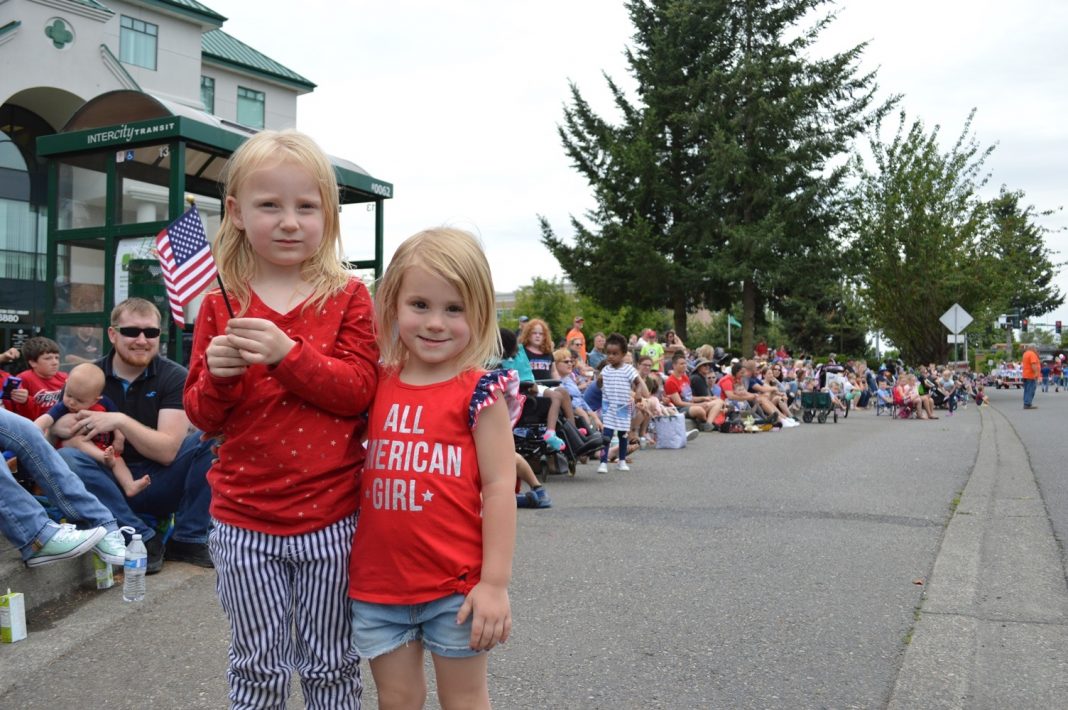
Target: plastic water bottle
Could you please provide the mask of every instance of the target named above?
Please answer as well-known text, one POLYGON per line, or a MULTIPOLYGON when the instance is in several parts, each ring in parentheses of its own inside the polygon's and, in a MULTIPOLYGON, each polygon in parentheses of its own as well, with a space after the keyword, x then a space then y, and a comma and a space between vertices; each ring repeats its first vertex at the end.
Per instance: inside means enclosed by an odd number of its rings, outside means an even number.
POLYGON ((128 602, 133 601, 143 601, 145 593, 145 578, 147 570, 147 551, 140 534, 134 534, 126 549, 124 569, 123 600, 128 602))

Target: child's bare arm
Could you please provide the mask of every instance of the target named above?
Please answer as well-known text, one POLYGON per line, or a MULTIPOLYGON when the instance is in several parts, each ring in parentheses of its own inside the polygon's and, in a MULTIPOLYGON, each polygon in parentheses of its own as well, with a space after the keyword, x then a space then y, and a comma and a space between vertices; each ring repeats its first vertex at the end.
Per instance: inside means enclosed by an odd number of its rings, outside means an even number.
POLYGON ((124 449, 125 437, 120 430, 115 430, 113 433, 113 438, 111 446, 116 456, 121 456, 124 449))
POLYGON ((506 402, 502 398, 480 412, 474 435, 482 484, 483 510, 483 562, 480 582, 471 590, 458 613, 457 622, 462 623, 473 614, 470 648, 487 650, 506 640, 510 634, 512 622, 508 589, 511 576, 516 524, 514 447, 506 402))
POLYGON ((54 422, 53 418, 49 414, 45 413, 38 417, 34 422, 35 426, 37 426, 47 438, 49 434, 49 431, 54 422))

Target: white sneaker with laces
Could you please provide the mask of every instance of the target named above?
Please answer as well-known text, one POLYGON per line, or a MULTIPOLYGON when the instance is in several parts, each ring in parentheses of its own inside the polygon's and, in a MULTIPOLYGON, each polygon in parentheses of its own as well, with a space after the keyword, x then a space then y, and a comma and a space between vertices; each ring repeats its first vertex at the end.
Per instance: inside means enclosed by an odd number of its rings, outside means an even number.
POLYGON ((104 536, 96 545, 94 550, 98 556, 106 562, 113 565, 124 565, 125 559, 125 542, 122 534, 119 530, 115 530, 104 536))
POLYGON ((597 469, 597 474, 606 474, 608 471, 608 466, 607 462, 601 462, 597 469))
POLYGON ((699 430, 695 428, 696 429, 691 429, 687 431, 686 436, 687 441, 692 441, 697 438, 699 434, 699 430))
POLYGON ((629 465, 624 461, 620 461, 617 466, 617 470, 622 471, 629 471, 630 469, 629 465))
POLYGON ((59 524, 58 529, 48 541, 29 558, 25 561, 26 567, 34 567, 78 556, 90 550, 106 535, 107 531, 102 527, 98 527, 87 530, 79 530, 73 524, 59 524))

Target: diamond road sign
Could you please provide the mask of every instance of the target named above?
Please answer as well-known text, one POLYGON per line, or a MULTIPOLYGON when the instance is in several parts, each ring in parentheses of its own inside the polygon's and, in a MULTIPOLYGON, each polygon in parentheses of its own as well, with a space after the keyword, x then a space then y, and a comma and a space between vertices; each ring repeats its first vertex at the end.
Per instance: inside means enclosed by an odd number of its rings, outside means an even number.
POLYGON ((972 316, 965 311, 960 305, 955 303, 940 317, 940 321, 952 334, 957 335, 967 327, 973 320, 972 316))

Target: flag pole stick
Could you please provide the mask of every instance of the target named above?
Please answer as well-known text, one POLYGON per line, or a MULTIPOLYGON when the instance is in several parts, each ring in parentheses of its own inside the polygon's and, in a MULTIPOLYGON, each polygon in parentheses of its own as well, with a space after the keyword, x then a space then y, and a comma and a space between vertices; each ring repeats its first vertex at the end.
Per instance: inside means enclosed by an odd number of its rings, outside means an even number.
MULTIPOLYGON (((235 314, 231 303, 218 270, 216 268, 216 279, 223 297, 226 308, 231 319, 235 318, 235 314)), ((186 199, 190 206, 190 208, 195 208, 196 204, 195 197, 191 195, 187 195, 186 199)))

